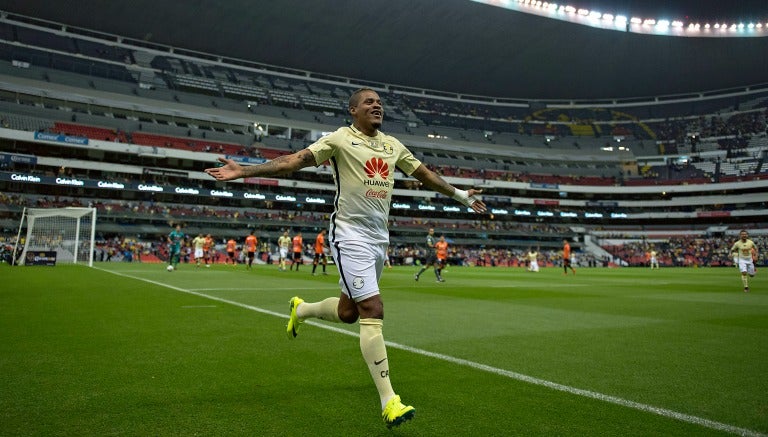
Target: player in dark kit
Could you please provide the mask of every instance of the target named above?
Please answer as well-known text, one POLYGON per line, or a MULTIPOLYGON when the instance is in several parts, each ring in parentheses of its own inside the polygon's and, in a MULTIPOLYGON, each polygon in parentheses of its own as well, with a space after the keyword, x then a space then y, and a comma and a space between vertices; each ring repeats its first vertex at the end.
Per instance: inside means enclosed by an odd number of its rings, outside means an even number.
POLYGON ((430 267, 433 267, 437 280, 440 281, 440 276, 438 270, 436 266, 437 262, 436 249, 435 244, 437 240, 434 236, 434 229, 430 228, 428 234, 426 238, 427 252, 426 260, 424 264, 419 272, 415 274, 414 279, 418 282, 420 275, 430 267))

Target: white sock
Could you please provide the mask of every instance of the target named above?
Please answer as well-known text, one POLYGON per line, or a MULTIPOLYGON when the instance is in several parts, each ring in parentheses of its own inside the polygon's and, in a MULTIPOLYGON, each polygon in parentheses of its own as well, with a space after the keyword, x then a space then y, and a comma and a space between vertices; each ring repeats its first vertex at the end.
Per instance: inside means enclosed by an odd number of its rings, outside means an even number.
POLYGON ((375 384, 380 397, 381 404, 383 409, 386 404, 395 394, 390 383, 389 372, 389 364, 385 345, 382 332, 383 320, 369 318, 367 319, 360 319, 360 346, 363 357, 368 367, 375 384))
POLYGON ((340 323, 341 321, 338 314, 338 305, 341 298, 335 297, 331 298, 328 298, 322 301, 314 303, 302 302, 296 309, 297 316, 302 320, 311 317, 334 322, 340 323))

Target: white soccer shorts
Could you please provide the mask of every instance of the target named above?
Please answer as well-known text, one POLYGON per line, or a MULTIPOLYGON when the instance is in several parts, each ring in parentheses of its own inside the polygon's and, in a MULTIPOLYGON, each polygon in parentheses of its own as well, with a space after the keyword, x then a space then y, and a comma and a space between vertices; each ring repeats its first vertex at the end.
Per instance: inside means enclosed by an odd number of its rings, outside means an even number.
POLYGON ((339 285, 344 293, 357 303, 373 296, 379 294, 379 288, 378 283, 382 273, 388 244, 371 244, 354 241, 335 242, 331 246, 331 252, 340 275, 339 285))
POLYGON ((755 274, 755 266, 753 261, 752 260, 744 259, 739 259, 738 263, 740 272, 749 274, 750 276, 754 276, 755 274))

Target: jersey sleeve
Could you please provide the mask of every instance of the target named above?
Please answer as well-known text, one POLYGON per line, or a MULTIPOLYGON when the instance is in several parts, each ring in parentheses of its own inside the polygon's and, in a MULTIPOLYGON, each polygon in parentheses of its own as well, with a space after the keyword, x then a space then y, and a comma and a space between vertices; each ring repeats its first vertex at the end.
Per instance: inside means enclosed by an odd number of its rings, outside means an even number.
POLYGON ((332 157, 336 152, 342 134, 340 130, 338 130, 330 134, 324 136, 314 143, 307 147, 312 153, 315 159, 316 166, 319 166, 332 157))
POLYGON ((398 159, 396 163, 396 166, 407 175, 409 176, 422 164, 401 142, 397 141, 399 152, 398 159))

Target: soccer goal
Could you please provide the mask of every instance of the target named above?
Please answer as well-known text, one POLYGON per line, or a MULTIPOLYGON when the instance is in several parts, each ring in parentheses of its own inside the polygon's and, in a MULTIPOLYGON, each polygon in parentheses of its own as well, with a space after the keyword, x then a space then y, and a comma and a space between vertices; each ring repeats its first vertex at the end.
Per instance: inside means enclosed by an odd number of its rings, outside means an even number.
POLYGON ((93 265, 93 258, 96 220, 96 208, 83 208, 69 207, 67 208, 24 208, 14 250, 14 255, 21 240, 22 230, 26 228, 26 235, 22 252, 16 260, 16 264, 21 265, 36 263, 36 256, 44 257, 55 251, 55 262, 93 265))

